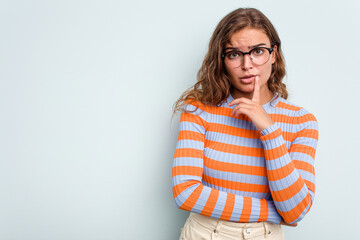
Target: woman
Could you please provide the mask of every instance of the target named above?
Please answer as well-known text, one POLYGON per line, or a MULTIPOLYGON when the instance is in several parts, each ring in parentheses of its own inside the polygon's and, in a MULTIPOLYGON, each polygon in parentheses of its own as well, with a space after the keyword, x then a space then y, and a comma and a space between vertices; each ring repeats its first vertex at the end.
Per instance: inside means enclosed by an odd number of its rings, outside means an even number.
POLYGON ((281 82, 285 74, 285 65, 281 47, 281 42, 275 29, 269 20, 258 9, 248 8, 240 8, 230 13, 220 21, 211 38, 208 51, 198 75, 198 82, 183 94, 174 106, 174 111, 181 111, 180 128, 173 164, 173 193, 176 205, 181 209, 191 211, 182 231, 179 239, 285 239, 281 225, 295 226, 310 209, 314 199, 315 185, 314 159, 318 140, 318 125, 315 116, 303 108, 286 100, 288 95, 285 84, 281 82))

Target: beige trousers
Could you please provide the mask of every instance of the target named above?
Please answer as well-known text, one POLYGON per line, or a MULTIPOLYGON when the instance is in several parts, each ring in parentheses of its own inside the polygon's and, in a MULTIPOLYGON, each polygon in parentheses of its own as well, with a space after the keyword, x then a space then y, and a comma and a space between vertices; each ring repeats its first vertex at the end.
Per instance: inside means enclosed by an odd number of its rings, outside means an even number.
POLYGON ((227 221, 220 220, 213 218, 207 217, 196 213, 190 212, 190 215, 186 221, 181 231, 180 240, 226 240, 241 240, 245 239, 258 240, 264 239, 271 240, 283 240, 285 239, 283 230, 280 225, 267 222, 251 223, 239 223, 227 221))

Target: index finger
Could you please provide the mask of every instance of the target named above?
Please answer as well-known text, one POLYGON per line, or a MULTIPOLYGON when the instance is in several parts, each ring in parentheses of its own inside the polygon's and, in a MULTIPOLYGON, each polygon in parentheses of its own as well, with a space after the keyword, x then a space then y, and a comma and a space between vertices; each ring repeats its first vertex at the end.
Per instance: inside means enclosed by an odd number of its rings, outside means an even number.
POLYGON ((259 76, 257 76, 255 77, 254 90, 252 100, 252 101, 256 102, 260 104, 260 89, 259 76))

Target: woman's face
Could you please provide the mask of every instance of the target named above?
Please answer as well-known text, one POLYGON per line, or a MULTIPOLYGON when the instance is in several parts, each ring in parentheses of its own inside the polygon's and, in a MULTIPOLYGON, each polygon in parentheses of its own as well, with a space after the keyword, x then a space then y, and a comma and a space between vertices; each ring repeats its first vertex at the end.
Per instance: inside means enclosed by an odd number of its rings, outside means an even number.
MULTIPOLYGON (((267 86, 267 82, 271 74, 272 65, 275 61, 276 45, 273 52, 270 55, 269 59, 264 65, 255 65, 250 59, 249 54, 246 54, 241 64, 236 67, 232 66, 226 58, 224 60, 225 67, 232 86, 231 93, 234 98, 245 96, 251 97, 254 90, 255 76, 259 76, 260 89, 261 95, 267 95, 271 93, 267 86), (251 77, 245 77, 247 76, 253 76, 251 77)), ((262 30, 250 28, 245 28, 235 33, 231 36, 230 43, 225 46, 225 53, 235 49, 244 52, 248 52, 256 46, 271 48, 270 41, 267 35, 262 30)))

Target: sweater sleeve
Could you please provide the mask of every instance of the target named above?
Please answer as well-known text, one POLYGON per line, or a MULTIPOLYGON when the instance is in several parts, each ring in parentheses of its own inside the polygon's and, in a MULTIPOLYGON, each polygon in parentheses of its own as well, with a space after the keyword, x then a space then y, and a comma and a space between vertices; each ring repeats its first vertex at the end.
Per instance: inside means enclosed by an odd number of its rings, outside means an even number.
POLYGON ((206 126, 206 122, 199 116, 196 113, 184 112, 181 114, 179 134, 174 157, 172 172, 172 179, 173 195, 178 208, 218 219, 236 222, 255 222, 266 221, 280 224, 281 218, 272 200, 261 199, 250 197, 242 196, 222 191, 206 186, 202 182, 205 136, 206 126))
POLYGON ((288 151, 283 137, 283 133, 278 123, 275 123, 269 127, 262 130, 260 138, 263 143, 270 191, 277 209, 279 213, 286 223, 296 223, 303 219, 306 214, 310 209, 314 200, 315 186, 315 170, 314 168, 315 154, 319 137, 317 120, 314 115, 310 113, 302 107, 297 113, 295 124, 298 130, 295 134, 295 136, 288 151))

